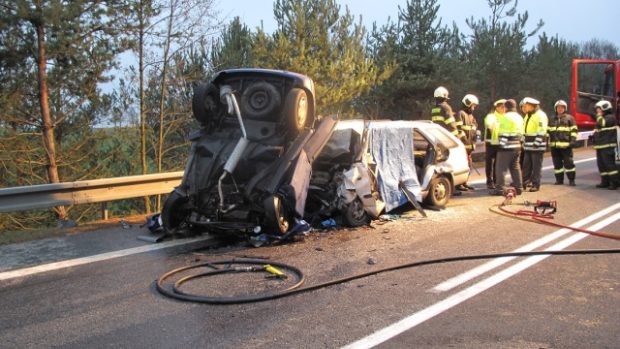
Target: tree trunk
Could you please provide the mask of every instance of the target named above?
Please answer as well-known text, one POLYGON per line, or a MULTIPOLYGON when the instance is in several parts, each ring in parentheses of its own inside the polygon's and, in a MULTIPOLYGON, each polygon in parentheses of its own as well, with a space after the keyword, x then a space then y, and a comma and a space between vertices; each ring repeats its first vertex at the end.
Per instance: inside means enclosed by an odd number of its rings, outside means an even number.
MULTIPOLYGON (((45 32, 42 21, 42 17, 39 13, 38 20, 33 22, 37 33, 38 55, 38 74, 40 110, 41 114, 43 143, 46 153, 48 162, 47 167, 48 183, 60 183, 56 159, 56 155, 54 135, 54 124, 50 113, 46 69, 47 71, 45 32)), ((57 206, 55 210, 60 220, 67 220, 67 212, 64 206, 57 206)))
MULTIPOLYGON (((146 147, 147 140, 146 127, 146 115, 145 100, 144 81, 145 77, 144 52, 145 23, 144 16, 144 5, 142 1, 140 2, 139 25, 139 93, 140 115, 140 154, 142 169, 142 174, 147 174, 148 172, 147 152, 146 147)), ((144 198, 145 211, 147 214, 151 213, 150 197, 146 196, 144 198)))
MULTIPOLYGON (((159 133, 158 142, 157 165, 157 170, 160 174, 162 170, 163 154, 164 132, 164 116, 165 100, 167 83, 166 79, 167 75, 169 56, 169 51, 172 38, 172 27, 174 18, 175 0, 170 0, 170 12, 169 16, 166 40, 163 57, 163 61, 162 74, 160 88, 161 89, 159 105, 159 133)), ((161 195, 157 195, 157 211, 161 210, 161 195)))

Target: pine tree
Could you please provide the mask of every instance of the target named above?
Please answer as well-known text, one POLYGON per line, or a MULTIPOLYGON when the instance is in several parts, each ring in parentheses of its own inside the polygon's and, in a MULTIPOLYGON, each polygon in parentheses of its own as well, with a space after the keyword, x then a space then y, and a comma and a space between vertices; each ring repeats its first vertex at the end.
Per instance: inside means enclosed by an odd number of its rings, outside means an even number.
POLYGON ((315 81, 317 108, 319 113, 327 114, 340 112, 349 115, 353 114, 353 100, 370 88, 377 78, 377 71, 373 61, 366 56, 365 30, 360 21, 356 24, 347 7, 342 15, 335 0, 276 0, 274 7, 274 13, 278 28, 272 36, 267 36, 260 28, 255 35, 254 63, 261 67, 295 71, 309 76, 315 81))
MULTIPOLYGON (((79 161, 88 156, 91 138, 88 130, 96 123, 109 106, 109 99, 98 90, 98 83, 107 81, 106 73, 114 64, 113 58, 122 48, 115 29, 116 19, 124 17, 122 5, 115 1, 90 1, 30 0, 18 1, 0 0, 0 33, 3 43, 0 47, 0 61, 9 63, 2 68, 2 79, 10 81, 3 88, 2 95, 13 93, 10 99, 12 104, 8 117, 19 131, 40 133, 42 140, 42 148, 36 150, 40 155, 41 166, 37 166, 33 172, 45 169, 46 182, 53 183, 78 178, 83 174, 84 164, 79 161)), ((59 207, 56 211, 61 220, 68 218, 65 207, 59 207)))
POLYGON ((380 58, 387 53, 393 74, 382 86, 377 88, 377 93, 370 98, 376 98, 375 104, 383 107, 382 115, 376 115, 380 117, 389 117, 393 119, 416 119, 427 118, 433 95, 433 90, 441 84, 451 89, 452 85, 456 85, 454 69, 454 59, 460 58, 462 50, 458 47, 450 47, 451 43, 461 45, 461 35, 457 32, 451 32, 448 28, 441 24, 441 20, 438 16, 439 5, 436 0, 409 0, 404 8, 399 6, 399 17, 396 23, 389 22, 378 31, 375 26, 371 35, 375 39, 371 41, 375 46, 372 50, 374 59, 380 62, 385 62, 380 58))
POLYGON ((553 112, 553 105, 558 99, 562 99, 568 102, 570 97, 571 75, 571 67, 572 59, 578 56, 579 49, 578 45, 566 41, 557 37, 548 37, 544 32, 539 38, 539 42, 528 54, 528 66, 526 75, 528 81, 535 81, 535 84, 525 84, 521 92, 523 96, 529 95, 534 96, 541 101, 542 105, 549 114, 553 112))
POLYGON ((210 59, 214 71, 235 68, 250 67, 254 66, 252 54, 253 39, 251 30, 244 24, 242 24, 239 17, 235 17, 227 26, 220 36, 213 44, 210 59))
POLYGON ((526 82, 524 78, 526 69, 525 58, 525 47, 527 39, 535 34, 544 24, 541 19, 531 31, 527 32, 526 28, 529 17, 527 10, 523 14, 517 13, 518 0, 511 6, 512 0, 487 0, 492 14, 486 19, 467 18, 466 22, 472 32, 469 49, 470 55, 470 71, 478 73, 473 77, 478 81, 476 89, 483 92, 481 96, 489 101, 488 107, 498 98, 514 98, 521 94, 520 90, 526 82), (509 18, 515 18, 515 22, 509 23, 505 20, 509 18))

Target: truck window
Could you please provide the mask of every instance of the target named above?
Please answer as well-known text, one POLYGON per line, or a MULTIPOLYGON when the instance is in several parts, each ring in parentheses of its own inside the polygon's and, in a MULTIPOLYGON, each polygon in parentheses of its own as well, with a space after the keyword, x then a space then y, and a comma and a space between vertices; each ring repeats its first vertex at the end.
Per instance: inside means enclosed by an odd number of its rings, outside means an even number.
POLYGON ((577 103, 576 107, 578 112, 592 115, 594 112, 593 108, 595 103, 602 99, 613 100, 615 93, 615 86, 614 69, 613 64, 607 63, 580 63, 577 68, 577 103))

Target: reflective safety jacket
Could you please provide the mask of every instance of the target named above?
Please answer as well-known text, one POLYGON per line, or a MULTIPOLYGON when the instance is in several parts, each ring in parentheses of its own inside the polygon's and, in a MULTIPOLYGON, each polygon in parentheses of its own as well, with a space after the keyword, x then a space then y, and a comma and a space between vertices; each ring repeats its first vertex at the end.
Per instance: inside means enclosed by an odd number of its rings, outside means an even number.
POLYGON ((459 138, 459 132, 456 126, 456 122, 453 111, 447 102, 443 101, 435 106, 432 110, 431 118, 432 122, 440 125, 446 129, 458 138, 459 138))
POLYGON ((600 116, 597 117, 596 127, 594 131, 593 139, 594 147, 595 149, 599 149, 615 147, 617 146, 617 127, 618 123, 614 115, 609 111, 600 116))
POLYGON ((523 126, 523 119, 517 112, 507 112, 506 114, 500 115, 498 119, 499 123, 498 134, 500 149, 521 149, 521 142, 523 126))
POLYGON ((467 150, 471 152, 471 151, 475 150, 475 142, 477 127, 477 122, 474 116, 469 108, 465 108, 460 110, 457 117, 456 125, 462 135, 462 140, 465 145, 467 150))
POLYGON ((577 132, 578 129, 574 117, 569 114, 565 113, 560 115, 554 115, 549 121, 547 131, 549 138, 549 144, 551 148, 558 148, 563 149, 571 147, 576 142, 577 132))
POLYGON ((492 145, 496 145, 499 143, 498 132, 499 125, 497 120, 503 115, 497 112, 493 112, 486 115, 484 121, 484 125, 485 129, 484 136, 485 144, 492 145))
POLYGON ((541 110, 540 109, 528 114, 524 118, 524 141, 523 148, 527 151, 545 151, 546 146, 545 142, 545 138, 547 131, 548 120, 547 115, 541 110))

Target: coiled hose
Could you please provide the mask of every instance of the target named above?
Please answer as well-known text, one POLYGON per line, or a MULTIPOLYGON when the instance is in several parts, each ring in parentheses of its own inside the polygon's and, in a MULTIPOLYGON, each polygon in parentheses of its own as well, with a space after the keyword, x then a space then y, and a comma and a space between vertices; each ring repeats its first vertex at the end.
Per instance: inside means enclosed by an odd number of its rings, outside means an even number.
POLYGON ((473 260, 480 260, 507 257, 521 257, 545 255, 559 256, 566 255, 585 255, 616 254, 620 253, 620 249, 586 249, 582 250, 536 251, 459 256, 425 260, 393 266, 330 281, 302 288, 298 288, 304 283, 304 276, 300 269, 283 263, 261 260, 244 259, 240 260, 230 260, 206 263, 183 267, 169 271, 156 280, 156 289, 162 294, 171 298, 183 301, 211 304, 237 304, 259 302, 290 296, 320 289, 387 272, 422 266, 473 260), (190 294, 180 290, 181 285, 187 281, 226 273, 239 272, 237 268, 232 268, 233 264, 256 265, 260 267, 245 271, 258 272, 265 272, 263 267, 266 263, 290 271, 295 275, 296 281, 293 285, 281 291, 266 294, 234 297, 219 297, 190 294), (166 287, 164 283, 168 279, 181 272, 202 267, 210 267, 215 270, 184 277, 175 282, 172 287, 166 287), (218 265, 228 265, 229 267, 222 269, 214 269, 218 265))

